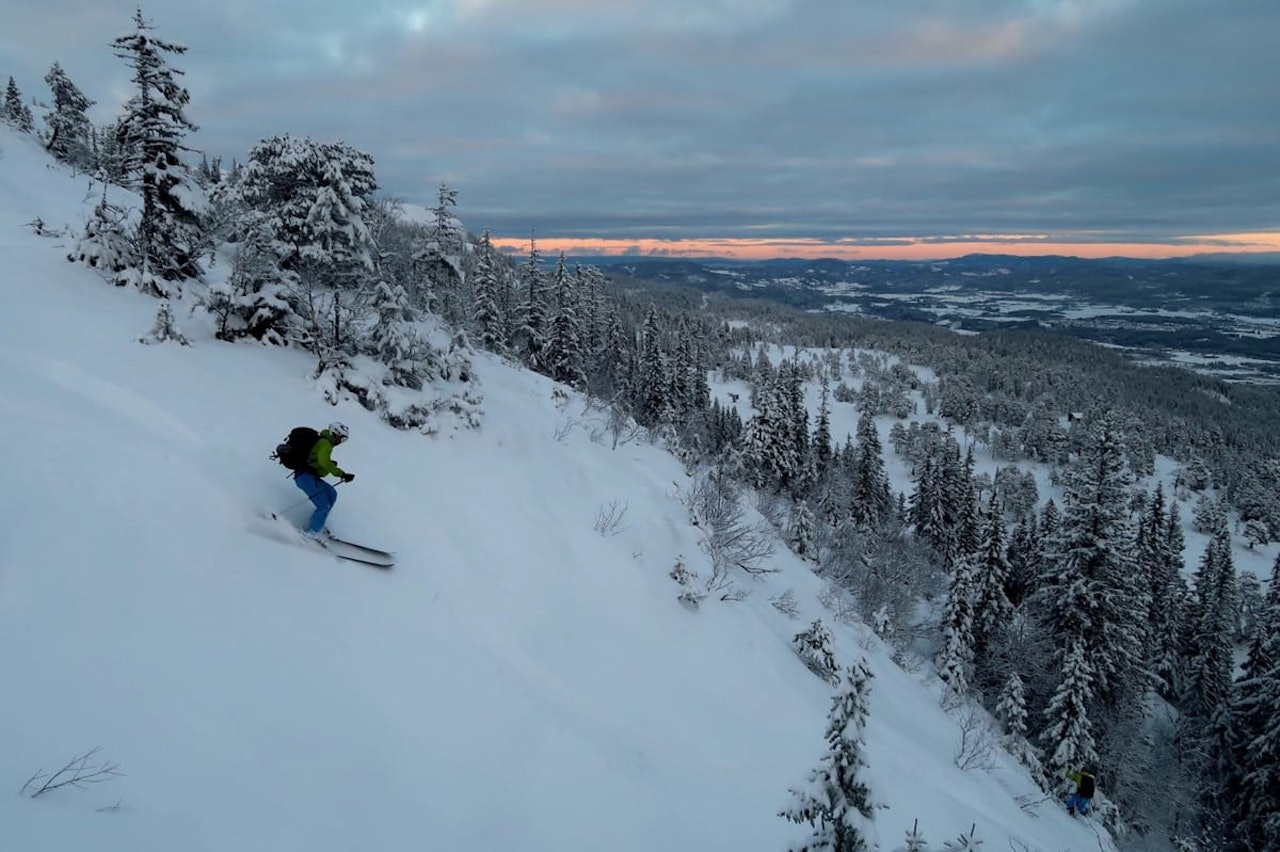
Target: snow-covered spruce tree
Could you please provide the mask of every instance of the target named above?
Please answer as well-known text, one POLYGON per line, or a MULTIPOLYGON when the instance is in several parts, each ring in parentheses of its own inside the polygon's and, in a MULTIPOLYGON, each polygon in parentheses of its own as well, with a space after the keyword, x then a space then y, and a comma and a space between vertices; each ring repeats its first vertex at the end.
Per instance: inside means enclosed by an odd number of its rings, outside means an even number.
POLYGON ((635 329, 624 322, 616 311, 611 315, 606 333, 609 357, 601 366, 602 397, 614 400, 613 410, 628 413, 634 410, 638 372, 638 346, 635 329))
POLYGON ((1152 672, 1158 680, 1158 689, 1167 698, 1173 698, 1177 693, 1182 665, 1181 656, 1181 636, 1183 609, 1186 598, 1185 582, 1182 578, 1182 556, 1180 548, 1175 554, 1168 532, 1168 516, 1162 484, 1157 486, 1139 521, 1135 550, 1139 570, 1145 575, 1150 593, 1150 603, 1148 611, 1148 655, 1152 672))
MULTIPOLYGON (((1149 593, 1145 578, 1139 577, 1133 553, 1133 533, 1129 523, 1128 481, 1122 437, 1109 416, 1100 422, 1067 479, 1063 517, 1057 530, 1050 536, 1033 607, 1041 627, 1052 644, 1060 691, 1070 682, 1082 680, 1075 668, 1085 667, 1093 704, 1090 715, 1142 713, 1140 697, 1148 687, 1145 659, 1149 593)), ((1058 752, 1057 743, 1045 742, 1050 752, 1058 752)))
POLYGON ((604 381, 609 374, 610 354, 607 350, 608 331, 612 312, 605 294, 605 276, 595 267, 574 265, 575 289, 581 296, 580 322, 582 326, 584 358, 589 391, 594 395, 606 398, 611 394, 598 390, 606 385, 604 381))
POLYGON ((791 496, 797 497, 806 493, 812 482, 812 468, 810 464, 809 429, 809 416, 805 400, 804 385, 808 375, 797 360, 788 360, 780 371, 780 376, 784 402, 787 452, 790 460, 790 470, 783 484, 791 496))
POLYGON ((813 434, 810 441, 813 451, 815 466, 815 473, 820 481, 824 478, 831 466, 833 458, 833 450, 830 423, 830 413, 829 386, 824 378, 821 389, 820 403, 813 434))
POLYGON ((981 514, 979 505, 975 473, 974 445, 970 443, 966 451, 964 461, 958 473, 952 500, 957 506, 955 517, 957 530, 956 535, 959 552, 966 556, 977 556, 982 543, 981 514))
POLYGON ((1039 750, 1034 747, 1028 739, 1026 700, 1022 680, 1016 672, 1009 676, 998 697, 995 715, 1005 730, 1004 748, 1027 769, 1037 784, 1043 787, 1049 787, 1044 778, 1044 771, 1039 750))
POLYGON ((554 298, 551 313, 550 328, 545 355, 548 372, 552 379, 580 390, 585 388, 586 380, 579 317, 579 297, 574 287, 574 280, 568 271, 566 258, 563 250, 559 256, 552 283, 554 298))
POLYGON ((1043 554, 1043 546, 1035 513, 1030 513, 1021 519, 1010 537, 1007 550, 1008 577, 1006 587, 1006 594, 1014 608, 1020 608, 1024 600, 1033 593, 1037 585, 1043 554))
POLYGON ((1027 715, 1023 683, 1021 678, 1016 672, 1009 676, 998 697, 995 715, 1009 737, 1025 737, 1027 733, 1027 715))
POLYGON ((107 201, 105 191, 102 200, 96 205, 83 230, 68 250, 67 259, 75 263, 81 263, 96 270, 109 281, 115 281, 117 275, 135 264, 135 246, 127 231, 127 215, 125 211, 107 201))
POLYGON ((132 142, 127 137, 122 124, 125 117, 119 116, 96 129, 94 133, 96 140, 96 167, 95 176, 104 182, 117 186, 127 186, 130 182, 130 169, 139 159, 132 142))
POLYGON ((928 842, 918 825, 918 820, 914 820, 912 828, 906 834, 903 848, 903 852, 928 852, 928 842))
POLYGON ((941 647, 935 662, 940 679, 947 685, 949 695, 963 696, 968 690, 973 659, 973 630, 974 620, 973 597, 976 568, 971 560, 962 558, 952 566, 947 597, 940 622, 941 634, 941 647))
POLYGON ((172 341, 184 346, 190 345, 188 340, 177 327, 173 313, 170 299, 161 300, 153 326, 147 335, 139 338, 139 342, 146 344, 157 343, 172 341))
POLYGON ((1093 667, 1087 663, 1085 643, 1077 637, 1072 645, 1062 652, 1059 683, 1044 714, 1048 724, 1039 736, 1049 754, 1045 771, 1058 793, 1068 793, 1067 772, 1079 770, 1082 765, 1096 763, 1098 759, 1088 708, 1093 696, 1093 667))
POLYGON ((1269 586, 1248 652, 1234 689, 1229 710, 1231 770, 1222 780, 1215 799, 1226 804, 1228 822, 1234 825, 1233 840, 1242 850, 1280 849, 1280 711, 1280 610, 1280 555, 1272 568, 1269 586))
POLYGON ((520 266, 519 273, 517 305, 512 317, 513 327, 508 337, 512 353, 528 367, 538 372, 546 372, 544 353, 548 331, 548 296, 541 265, 541 255, 534 240, 531 236, 529 255, 525 263, 520 266))
POLYGON ((14 78, 10 75, 2 107, 4 120, 17 131, 30 134, 34 129, 33 116, 30 109, 24 102, 14 78))
POLYGON ((863 413, 860 417, 856 429, 858 452, 853 481, 851 515, 853 521, 870 529, 878 526, 887 519, 892 509, 892 503, 888 478, 884 466, 882 448, 874 418, 870 413, 863 413))
POLYGON ((93 164, 91 141, 92 125, 86 112, 95 102, 87 97, 69 78, 59 63, 55 62, 44 79, 50 88, 54 106, 45 116, 47 135, 44 142, 46 150, 61 162, 83 169, 91 168, 93 164))
POLYGON ((1197 602, 1192 614, 1193 622, 1186 650, 1189 657, 1184 695, 1180 703, 1184 712, 1200 726, 1212 718, 1229 698, 1234 667, 1233 656, 1235 625, 1238 615, 1238 588, 1231 551, 1230 535, 1225 518, 1221 518, 1203 557, 1195 578, 1197 602))
POLYGON ((215 338, 230 342, 249 337, 266 344, 287 345, 296 330, 298 319, 289 302, 296 286, 296 274, 282 269, 282 244, 277 241, 266 214, 249 210, 240 217, 230 272, 225 280, 211 284, 199 303, 216 318, 215 338))
POLYGON ((819 677, 834 684, 839 679, 839 668, 832 648, 833 638, 821 619, 815 619, 807 629, 793 636, 793 647, 809 669, 819 677))
POLYGON ((973 637, 975 660, 980 666, 985 665, 987 654, 993 644, 1007 627, 1013 614, 1013 607, 1006 593, 1009 582, 1009 569, 1003 519, 999 511, 993 493, 989 506, 985 543, 976 563, 973 584, 973 637))
POLYGON ((470 314, 474 338, 484 350, 500 353, 506 350, 506 320, 502 313, 500 297, 501 287, 509 289, 510 285, 502 274, 502 266, 493 248, 489 231, 485 230, 481 240, 476 269, 473 276, 474 292, 474 301, 470 314))
POLYGON ((238 184, 245 206, 266 216, 267 226, 280 246, 281 269, 292 274, 294 289, 289 298, 293 310, 300 318, 302 340, 318 359, 317 375, 342 366, 359 348, 356 332, 365 312, 365 293, 374 268, 372 238, 363 216, 368 200, 377 187, 370 156, 343 143, 317 143, 309 139, 296 140, 286 135, 263 140, 254 147, 238 184))
POLYGON ((812 832, 806 841, 791 845, 792 852, 874 852, 880 848, 874 825, 874 809, 883 806, 881 795, 870 786, 866 769, 864 730, 869 713, 868 700, 872 672, 863 658, 850 668, 834 698, 828 721, 826 736, 827 749, 818 767, 811 772, 806 787, 792 790, 793 802, 778 815, 796 823, 810 825, 812 832))
POLYGON ((807 424, 803 427, 806 434, 804 444, 797 439, 802 425, 797 419, 793 394, 790 389, 791 369, 785 365, 772 378, 759 384, 754 393, 754 406, 757 412, 747 424, 743 438, 744 455, 750 467, 756 487, 770 487, 782 492, 797 494, 803 491, 807 435, 807 424))
POLYGON ((814 543, 815 523, 813 513, 809 507, 807 501, 801 500, 796 505, 791 524, 789 535, 791 545, 794 552, 801 557, 810 557, 814 555, 814 543))
POLYGON ((638 422, 651 428, 671 423, 674 418, 674 406, 671 396, 671 369, 667 356, 664 336, 656 305, 651 304, 642 327, 633 393, 635 414, 638 422))
POLYGON ((710 392, 707 380, 707 372, 700 351, 700 337, 697 324, 686 315, 681 315, 677 323, 675 352, 672 367, 672 395, 678 419, 682 422, 688 422, 690 418, 706 410, 710 403, 710 392))
POLYGON ((454 216, 458 192, 442 182, 437 189, 437 204, 431 209, 432 219, 424 234, 413 242, 412 258, 416 274, 421 278, 423 287, 434 296, 432 309, 451 324, 460 325, 466 322, 470 299, 464 291, 466 281, 461 262, 466 239, 465 229, 454 216))
POLYGON ((370 353, 388 368, 384 383, 418 390, 422 388, 423 382, 421 361, 424 345, 416 329, 416 316, 409 303, 409 298, 403 287, 382 281, 373 288, 372 304, 376 319, 367 342, 370 353))
POLYGON ((976 825, 972 825, 968 833, 960 835, 957 839, 953 840, 944 841, 943 846, 943 852, 976 852, 982 848, 983 841, 977 837, 976 829, 976 825))
POLYGON ((142 198, 142 209, 136 236, 140 266, 133 282, 140 289, 158 296, 168 296, 174 293, 169 283, 196 277, 199 272, 196 262, 199 216, 205 206, 204 193, 178 155, 185 135, 198 129, 184 114, 191 95, 176 80, 183 73, 169 65, 165 54, 185 54, 187 46, 157 37, 139 9, 134 15, 135 30, 112 41, 116 54, 132 67, 134 93, 126 104, 119 128, 126 148, 138 158, 126 170, 142 198))

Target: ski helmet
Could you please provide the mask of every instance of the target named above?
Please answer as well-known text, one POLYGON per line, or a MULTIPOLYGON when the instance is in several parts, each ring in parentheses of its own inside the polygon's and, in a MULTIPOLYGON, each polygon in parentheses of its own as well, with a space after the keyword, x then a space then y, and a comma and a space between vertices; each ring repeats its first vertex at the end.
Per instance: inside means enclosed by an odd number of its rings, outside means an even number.
POLYGON ((349 431, 346 425, 339 421, 335 421, 329 424, 328 429, 331 435, 342 440, 346 440, 349 436, 349 431))

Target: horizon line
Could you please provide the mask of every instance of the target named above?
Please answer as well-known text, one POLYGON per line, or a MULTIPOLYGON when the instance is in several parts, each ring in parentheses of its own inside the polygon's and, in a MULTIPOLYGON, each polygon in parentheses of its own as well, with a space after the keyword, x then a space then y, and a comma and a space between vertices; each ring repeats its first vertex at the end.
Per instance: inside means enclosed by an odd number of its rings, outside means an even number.
POLYGON ((974 254, 1003 255, 1023 257, 1060 256, 1088 259, 1123 258, 1159 260, 1186 258, 1207 254, 1231 254, 1240 255, 1280 253, 1280 233, 1246 233, 1188 236, 1166 241, 1141 242, 1052 240, 1038 235, 1013 235, 929 238, 925 239, 909 237, 867 240, 824 240, 813 238, 723 238, 633 239, 586 237, 530 237, 489 236, 492 246, 508 253, 527 253, 532 239, 543 254, 563 252, 566 256, 631 257, 638 259, 704 259, 747 260, 794 259, 946 261, 974 254))

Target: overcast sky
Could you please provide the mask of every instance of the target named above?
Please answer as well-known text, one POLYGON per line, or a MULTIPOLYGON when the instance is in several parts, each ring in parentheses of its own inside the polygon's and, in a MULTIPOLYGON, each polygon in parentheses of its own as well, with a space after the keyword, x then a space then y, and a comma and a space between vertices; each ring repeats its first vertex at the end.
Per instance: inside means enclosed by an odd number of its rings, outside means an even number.
MULTIPOLYGON (((540 245, 703 253, 699 241, 712 241, 718 255, 762 245, 762 253, 892 256, 923 250, 938 257, 1031 240, 1031 254, 1083 243, 1105 244, 1105 253, 1169 255, 1214 246, 1280 250, 1280 0, 349 0, 152 0, 141 8, 161 36, 187 44, 189 53, 173 59, 191 92, 192 146, 230 160, 275 133, 345 141, 373 155, 382 191, 411 203, 430 205, 441 180, 458 190, 458 214, 473 229, 525 242, 535 228, 540 245)), ((108 118, 128 96, 128 71, 108 43, 130 29, 135 3, 116 0, 18 0, 8 3, 0 39, 0 74, 13 75, 25 96, 47 97, 43 76, 56 59, 108 118)))

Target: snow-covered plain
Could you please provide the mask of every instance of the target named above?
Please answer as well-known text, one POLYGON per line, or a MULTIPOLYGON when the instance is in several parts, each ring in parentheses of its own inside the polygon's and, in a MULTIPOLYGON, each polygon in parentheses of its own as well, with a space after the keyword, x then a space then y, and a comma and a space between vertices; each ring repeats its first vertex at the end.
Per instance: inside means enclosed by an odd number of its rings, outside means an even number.
MULTIPOLYGON (((866 655, 874 672, 867 737, 869 773, 887 807, 876 814, 881 850, 897 850, 915 820, 935 850, 974 827, 986 850, 1106 850, 1112 843, 1093 820, 1072 820, 1001 753, 990 770, 963 772, 952 763, 960 735, 926 669, 904 673, 864 627, 834 623, 817 602, 821 584, 803 561, 780 549, 765 581, 743 580, 749 599, 683 608, 668 573, 678 558, 705 579, 711 570, 679 495, 690 483, 678 461, 654 446, 631 442, 613 450, 577 397, 558 402, 550 382, 481 354, 475 359, 486 411, 482 428, 425 436, 395 431, 354 405, 327 406, 309 378, 312 361, 300 352, 215 342, 186 300, 178 312, 195 345, 141 345, 157 303, 65 261, 61 238, 36 235, 26 224, 39 215, 49 228, 79 227, 95 198, 86 181, 53 167, 34 143, 0 128, 0 431, 6 452, 0 519, 0 844, 2 850, 495 850, 780 851, 807 833, 776 815, 821 756, 830 692, 792 653, 790 638, 820 615, 832 626, 844 664, 866 655), (284 542, 259 515, 302 496, 266 454, 291 426, 345 420, 353 435, 334 457, 358 478, 342 488, 330 525, 340 534, 396 549, 400 561, 391 573, 362 567, 284 542), (95 748, 125 774, 102 784, 29 798, 18 792, 28 778, 95 748), (769 603, 790 588, 801 612, 790 619, 769 603), (598 532, 609 512, 622 515, 615 528, 598 532)), ((834 436, 853 431, 852 406, 837 406, 834 436)))

